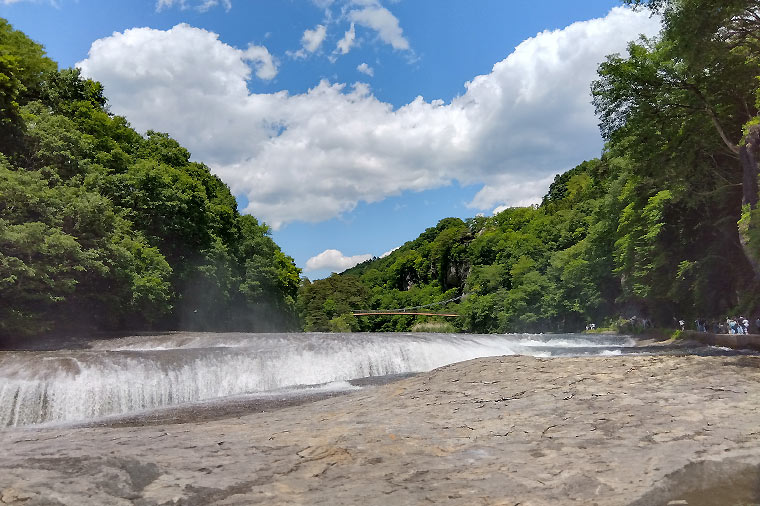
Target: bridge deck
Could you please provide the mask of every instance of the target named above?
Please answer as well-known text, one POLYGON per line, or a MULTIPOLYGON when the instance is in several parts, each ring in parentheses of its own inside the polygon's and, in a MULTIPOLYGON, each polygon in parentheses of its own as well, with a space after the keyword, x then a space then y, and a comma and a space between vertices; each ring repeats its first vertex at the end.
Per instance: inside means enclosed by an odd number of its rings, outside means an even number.
POLYGON ((457 314, 443 314, 439 313, 419 312, 405 312, 383 311, 374 311, 372 312, 357 312, 351 313, 355 316, 361 316, 384 315, 413 315, 432 316, 455 317, 461 316, 457 314))

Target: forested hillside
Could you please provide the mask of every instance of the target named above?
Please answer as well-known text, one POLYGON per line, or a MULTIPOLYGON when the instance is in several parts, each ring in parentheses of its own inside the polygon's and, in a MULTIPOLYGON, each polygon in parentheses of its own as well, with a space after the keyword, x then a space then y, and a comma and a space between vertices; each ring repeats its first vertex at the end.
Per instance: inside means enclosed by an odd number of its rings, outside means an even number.
POLYGON ((455 310, 464 316, 453 323, 463 330, 481 332, 579 330, 591 321, 599 324, 633 316, 651 319, 656 325, 671 326, 675 318, 720 318, 731 312, 756 315, 760 308, 760 215, 757 209, 760 132, 760 2, 753 0, 633 0, 628 2, 663 15, 663 30, 659 38, 632 42, 627 55, 611 55, 601 66, 592 93, 606 147, 599 159, 588 161, 557 177, 539 207, 508 209, 492 217, 477 217, 465 221, 448 217, 384 259, 374 259, 328 279, 302 286, 298 307, 307 329, 406 330, 416 321, 412 316, 352 317, 349 308, 391 309, 411 307, 455 299, 434 309, 455 310))
POLYGON ((190 162, 190 153, 167 135, 150 131, 144 137, 131 128, 124 118, 110 114, 101 84, 82 77, 77 69, 58 69, 39 46, 0 18, 0 337, 16 337, 54 331, 162 328, 264 330, 293 328, 298 325, 295 310, 300 271, 270 238, 268 228, 251 216, 241 216, 229 188, 202 163, 190 162))
POLYGON ((590 90, 606 145, 601 155, 557 177, 539 206, 508 209, 490 217, 446 218, 385 258, 374 259, 325 280, 299 281, 299 270, 271 239, 268 228, 251 216, 241 216, 229 188, 168 135, 150 131, 142 136, 109 110, 102 85, 82 77, 76 69, 58 69, 41 47, 0 19, 0 338, 82 330, 153 329, 277 330, 302 326, 306 330, 407 330, 421 319, 410 316, 353 317, 351 310, 423 307, 457 312, 463 317, 450 321, 457 329, 478 332, 580 330, 588 323, 604 324, 635 316, 669 327, 675 319, 718 318, 737 313, 755 317, 760 313, 760 212, 757 208, 760 149, 760 0, 628 0, 663 17, 661 36, 632 42, 626 54, 608 56, 590 90))

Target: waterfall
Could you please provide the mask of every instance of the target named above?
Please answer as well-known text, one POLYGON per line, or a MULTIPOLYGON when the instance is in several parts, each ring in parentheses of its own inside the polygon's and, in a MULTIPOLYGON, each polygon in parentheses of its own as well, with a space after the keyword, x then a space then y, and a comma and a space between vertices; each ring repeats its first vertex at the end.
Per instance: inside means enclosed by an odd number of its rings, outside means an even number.
POLYGON ((50 422, 72 422, 217 398, 376 376, 425 371, 447 364, 479 357, 518 354, 545 356, 560 354, 606 354, 633 344, 625 339, 610 336, 602 340, 569 335, 551 336, 519 335, 506 336, 411 334, 209 334, 178 333, 162 336, 134 337, 93 343, 88 350, 0 353, 0 427, 29 425, 50 422))

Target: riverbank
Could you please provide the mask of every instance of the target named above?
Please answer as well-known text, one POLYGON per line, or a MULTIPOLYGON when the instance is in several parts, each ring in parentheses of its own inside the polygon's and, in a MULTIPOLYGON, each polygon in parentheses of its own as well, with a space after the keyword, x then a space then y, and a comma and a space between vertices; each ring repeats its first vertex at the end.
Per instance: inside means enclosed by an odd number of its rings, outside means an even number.
POLYGON ((451 504, 667 504, 669 500, 684 499, 691 505, 760 501, 755 483, 760 467, 760 357, 637 356, 540 359, 516 356, 471 360, 382 386, 371 387, 347 395, 274 411, 203 422, 153 426, 23 429, 0 431, 4 457, 0 463, 0 500, 6 504, 40 505, 45 504, 416 504, 428 502, 451 504))
POLYGON ((678 339, 685 339, 694 341, 705 345, 718 346, 736 349, 747 349, 760 351, 760 335, 756 334, 717 334, 692 331, 683 331, 678 339))
POLYGON ((645 331, 630 334, 620 333, 611 330, 591 331, 583 332, 587 335, 630 335, 636 342, 636 347, 662 346, 682 348, 687 347, 710 346, 716 346, 738 350, 749 350, 760 351, 760 334, 719 334, 689 330, 681 330, 657 328, 652 328, 645 331))

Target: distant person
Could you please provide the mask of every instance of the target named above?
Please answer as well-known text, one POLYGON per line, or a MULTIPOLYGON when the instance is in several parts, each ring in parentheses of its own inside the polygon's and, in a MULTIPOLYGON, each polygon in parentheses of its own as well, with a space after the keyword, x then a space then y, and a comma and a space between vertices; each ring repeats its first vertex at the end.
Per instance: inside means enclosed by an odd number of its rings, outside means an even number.
POLYGON ((685 321, 681 319, 681 320, 678 321, 679 326, 681 331, 684 331, 685 329, 685 321))
POLYGON ((744 334, 750 334, 749 329, 750 324, 747 318, 741 317, 742 318, 742 322, 743 330, 744 334))
POLYGON ((756 319, 755 324, 757 333, 760 333, 760 316, 756 319))
POLYGON ((735 323, 735 327, 736 331, 735 333, 740 335, 744 333, 744 329, 742 323, 741 317, 737 317, 734 319, 735 323))

